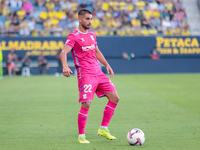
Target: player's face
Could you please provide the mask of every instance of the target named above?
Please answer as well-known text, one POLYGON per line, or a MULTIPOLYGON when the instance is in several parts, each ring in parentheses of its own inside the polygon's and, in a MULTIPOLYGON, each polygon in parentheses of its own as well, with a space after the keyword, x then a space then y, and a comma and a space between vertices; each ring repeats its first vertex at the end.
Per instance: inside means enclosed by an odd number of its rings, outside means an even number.
POLYGON ((90 14, 85 14, 82 18, 80 22, 80 23, 84 29, 90 29, 92 20, 92 15, 90 14))

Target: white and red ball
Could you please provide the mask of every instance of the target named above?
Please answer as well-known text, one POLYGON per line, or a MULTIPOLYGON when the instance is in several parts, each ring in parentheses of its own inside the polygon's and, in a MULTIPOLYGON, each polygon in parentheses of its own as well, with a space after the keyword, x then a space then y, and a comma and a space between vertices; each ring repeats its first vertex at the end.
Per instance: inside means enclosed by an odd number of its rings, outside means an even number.
POLYGON ((143 144, 145 140, 145 134, 144 133, 141 129, 135 128, 131 130, 130 130, 127 135, 127 139, 129 144, 133 146, 138 145, 142 145, 143 144))

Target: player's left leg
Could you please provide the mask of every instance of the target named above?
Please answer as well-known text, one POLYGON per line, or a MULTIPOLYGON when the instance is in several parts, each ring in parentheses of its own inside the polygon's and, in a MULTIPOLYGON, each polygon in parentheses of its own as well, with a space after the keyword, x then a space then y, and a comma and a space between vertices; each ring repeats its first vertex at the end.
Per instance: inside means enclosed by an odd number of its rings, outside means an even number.
POLYGON ((97 134, 101 136, 103 136, 110 140, 114 140, 117 138, 113 136, 112 136, 109 131, 108 128, 108 126, 113 115, 118 102, 119 102, 119 97, 117 93, 118 92, 113 92, 115 93, 108 93, 104 95, 109 99, 109 100, 104 110, 103 118, 102 121, 101 126, 98 130, 97 134))
POLYGON ((100 98, 104 96, 106 96, 108 99, 109 100, 104 110, 103 117, 101 125, 102 126, 98 129, 97 134, 98 135, 106 137, 107 139, 114 140, 117 138, 113 136, 109 133, 108 126, 113 115, 116 107, 119 100, 119 97, 117 93, 116 89, 114 85, 109 78, 105 75, 102 75, 98 77, 99 83, 96 94, 100 98))
POLYGON ((115 93, 109 93, 104 95, 109 99, 107 100, 109 100, 104 110, 104 114, 103 119, 101 125, 102 126, 108 127, 108 125, 113 115, 118 102, 119 102, 119 97, 117 93, 118 92, 113 92, 115 93))

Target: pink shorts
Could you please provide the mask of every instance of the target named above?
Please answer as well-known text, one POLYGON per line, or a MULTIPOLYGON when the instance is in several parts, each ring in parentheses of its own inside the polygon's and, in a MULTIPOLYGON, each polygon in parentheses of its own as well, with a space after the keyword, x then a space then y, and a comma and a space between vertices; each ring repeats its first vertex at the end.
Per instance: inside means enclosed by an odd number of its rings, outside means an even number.
POLYGON ((7 68, 14 68, 15 66, 11 64, 9 64, 8 63, 7 68))
POLYGON ((108 93, 116 92, 116 90, 113 84, 109 78, 104 74, 102 75, 96 76, 92 76, 84 77, 80 79, 78 79, 79 95, 79 103, 85 102, 92 101, 94 97, 95 92, 96 94, 99 98, 100 98, 104 96, 108 93))

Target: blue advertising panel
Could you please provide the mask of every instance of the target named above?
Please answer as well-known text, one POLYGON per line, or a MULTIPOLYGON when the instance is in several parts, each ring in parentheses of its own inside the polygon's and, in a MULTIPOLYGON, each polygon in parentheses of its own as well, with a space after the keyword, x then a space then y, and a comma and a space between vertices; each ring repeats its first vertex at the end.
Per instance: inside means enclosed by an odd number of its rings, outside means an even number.
MULTIPOLYGON (((134 53, 136 57, 145 57, 149 56, 150 52, 154 46, 158 46, 158 50, 161 54, 161 56, 199 56, 200 54, 200 37, 191 37, 193 36, 187 37, 118 37, 120 36, 114 37, 97 37, 97 40, 100 51, 101 50, 105 57, 113 58, 115 57, 117 58, 122 57, 122 52, 130 53, 134 53)), ((45 56, 55 56, 58 50, 63 48, 66 38, 64 37, 42 37, 38 38, 28 37, 23 37, 19 38, 0 38, 0 47, 3 51, 5 57, 11 48, 15 48, 16 52, 20 58, 26 54, 30 56, 38 56, 42 51, 45 56)), ((71 54, 69 54, 68 57, 71 58, 71 54)))
POLYGON ((39 56, 41 53, 42 51, 45 56, 55 56, 56 55, 58 50, 63 48, 66 38, 56 38, 48 37, 34 38, 30 37, 22 38, 10 38, 6 37, 8 38, 1 38, 0 45, 0 46, 4 53, 4 56, 7 56, 11 48, 14 48, 19 58, 21 58, 26 54, 33 57, 35 56, 39 56))
MULTIPOLYGON (((98 46, 116 73, 157 73, 188 72, 200 72, 199 68, 200 60, 200 37, 195 37, 191 36, 187 37, 164 37, 160 36, 156 37, 116 37, 97 37, 98 46), (161 58, 158 60, 154 60, 150 59, 150 53, 153 49, 154 46, 157 46, 158 50, 161 54, 161 58), (128 60, 123 58, 121 54, 125 52, 128 54, 133 53, 136 55, 135 59, 128 60)), ((32 68, 33 74, 38 74, 37 62, 37 58, 42 52, 46 57, 53 65, 50 65, 50 69, 49 73, 52 74, 56 72, 57 61, 56 60, 56 55, 58 50, 63 48, 64 44, 66 40, 66 37, 61 37, 57 38, 53 37, 42 37, 38 38, 28 37, 22 37, 18 38, 0 38, 0 50, 1 48, 3 53, 4 59, 4 64, 6 64, 6 57, 9 52, 11 48, 14 48, 20 60, 25 54, 29 55, 32 60, 36 62, 35 67, 32 68)), ((68 60, 73 63, 71 52, 68 55, 68 60)), ((73 67, 74 65, 69 66, 73 67)))
POLYGON ((195 56, 200 55, 200 37, 195 37, 189 36, 191 37, 156 37, 156 44, 158 48, 158 51, 163 55, 170 55, 187 56, 195 56))
MULTIPOLYGON (((145 57, 149 56, 150 52, 154 46, 158 46, 158 50, 161 54, 161 56, 200 56, 200 50, 199 45, 200 41, 200 37, 161 37, 120 37, 97 37, 97 40, 100 51, 101 50, 105 57, 116 58, 122 57, 122 52, 130 53, 134 53, 136 57, 145 57)), ((38 56, 42 51, 45 56, 55 56, 58 50, 63 48, 66 38, 64 37, 57 38, 53 37, 46 37, 34 38, 32 37, 10 38, 0 38, 0 47, 3 51, 5 57, 11 48, 15 48, 16 52, 20 58, 26 54, 30 56, 38 56)), ((71 53, 67 57, 72 58, 71 53)))

